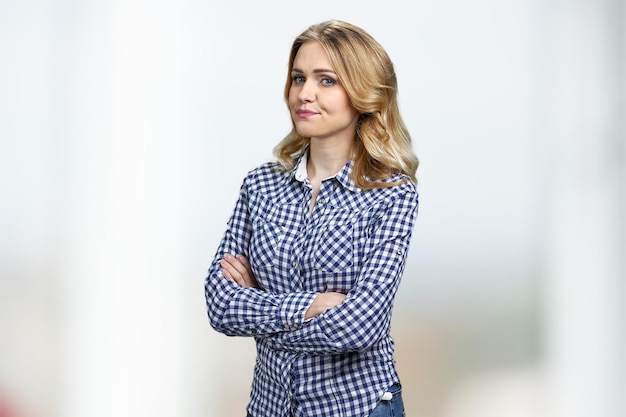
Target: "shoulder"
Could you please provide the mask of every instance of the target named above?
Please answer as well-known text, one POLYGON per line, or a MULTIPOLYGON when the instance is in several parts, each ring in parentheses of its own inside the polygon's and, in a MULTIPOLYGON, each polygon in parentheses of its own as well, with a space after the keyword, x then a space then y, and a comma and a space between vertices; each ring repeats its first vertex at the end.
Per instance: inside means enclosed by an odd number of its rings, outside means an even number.
POLYGON ((335 196, 335 203, 345 209, 350 209, 364 213, 370 213, 371 216, 378 217, 382 217, 389 213, 400 211, 406 213, 417 211, 418 203, 418 197, 417 186, 408 176, 396 175, 380 181, 388 186, 379 186, 375 188, 363 189, 357 188, 352 190, 352 192, 343 193, 335 196))
POLYGON ((274 161, 269 161, 255 167, 247 172, 245 179, 249 182, 252 181, 262 181, 266 179, 271 179, 283 176, 287 173, 283 168, 278 162, 274 161))
POLYGON ((398 199, 414 200, 417 205, 418 195, 417 185, 412 181, 410 177, 404 174, 398 174, 389 177, 381 181, 384 184, 389 184, 389 186, 378 187, 369 191, 375 196, 377 200, 384 200, 390 202, 390 203, 398 199))
POLYGON ((271 161, 262 164, 249 171, 248 172, 244 180, 244 185, 250 190, 260 190, 279 187, 289 179, 291 173, 284 168, 281 164, 275 161, 271 161))

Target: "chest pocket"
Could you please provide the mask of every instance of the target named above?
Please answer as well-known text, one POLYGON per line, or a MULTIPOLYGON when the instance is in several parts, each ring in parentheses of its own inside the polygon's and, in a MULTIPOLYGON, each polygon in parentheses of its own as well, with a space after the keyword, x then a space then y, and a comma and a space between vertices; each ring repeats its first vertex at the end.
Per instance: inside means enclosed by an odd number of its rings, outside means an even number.
POLYGON ((352 213, 343 213, 326 226, 318 238, 315 247, 315 269, 326 272, 340 272, 352 266, 354 262, 354 228, 353 224, 352 213))
POLYGON ((275 223, 270 222, 265 219, 256 219, 253 224, 253 232, 250 244, 250 260, 252 264, 258 267, 270 267, 278 263, 278 247, 284 236, 285 231, 283 227, 275 223))

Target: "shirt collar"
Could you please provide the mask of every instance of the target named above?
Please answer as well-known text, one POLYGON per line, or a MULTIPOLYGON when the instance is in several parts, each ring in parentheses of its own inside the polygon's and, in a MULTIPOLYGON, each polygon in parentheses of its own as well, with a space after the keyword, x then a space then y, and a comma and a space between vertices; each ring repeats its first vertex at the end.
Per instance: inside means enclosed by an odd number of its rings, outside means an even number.
POLYGON ((301 156, 293 171, 294 178, 298 181, 303 182, 308 176, 307 168, 306 168, 308 160, 308 148, 301 156))
MULTIPOLYGON (((354 183, 351 173, 352 173, 353 162, 351 158, 339 172, 332 177, 340 184, 347 189, 354 192, 359 192, 360 188, 354 183)), ((308 177, 307 167, 308 157, 308 149, 306 149, 300 157, 300 158, 292 172, 292 178, 300 182, 304 182, 308 177)))

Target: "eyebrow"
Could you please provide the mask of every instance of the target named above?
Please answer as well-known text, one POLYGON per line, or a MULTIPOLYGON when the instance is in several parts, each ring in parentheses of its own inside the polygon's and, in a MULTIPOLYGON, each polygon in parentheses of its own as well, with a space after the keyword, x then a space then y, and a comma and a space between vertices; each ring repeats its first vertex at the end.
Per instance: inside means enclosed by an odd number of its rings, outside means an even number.
MULTIPOLYGON (((335 71, 328 69, 315 69, 314 68, 313 73, 329 73, 336 74, 335 71)), ((296 68, 294 68, 293 67, 292 72, 300 73, 304 73, 304 71, 300 69, 296 68)))

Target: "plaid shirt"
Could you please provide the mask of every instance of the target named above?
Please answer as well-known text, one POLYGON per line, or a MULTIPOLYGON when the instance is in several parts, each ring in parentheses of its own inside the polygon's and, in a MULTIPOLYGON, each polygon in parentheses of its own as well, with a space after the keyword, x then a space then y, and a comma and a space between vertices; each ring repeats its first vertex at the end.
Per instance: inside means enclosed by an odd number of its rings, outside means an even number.
POLYGON ((351 160, 335 176, 323 181, 313 212, 308 211, 313 188, 306 176, 306 154, 292 172, 281 171, 277 163, 267 163, 248 173, 241 188, 238 200, 205 281, 205 293, 210 323, 218 331, 230 336, 248 336, 256 339, 257 355, 248 410, 253 417, 324 416, 340 417, 367 416, 380 400, 384 392, 399 379, 395 366, 393 341, 390 335, 392 305, 404 268, 418 205, 417 187, 407 177, 395 176, 387 181, 408 180, 394 187, 362 190, 351 179, 351 160), (225 253, 242 254, 248 258, 261 289, 243 288, 223 277, 219 263, 225 253), (304 320, 305 313, 317 294, 328 290, 348 294, 343 303, 309 320, 304 320))

